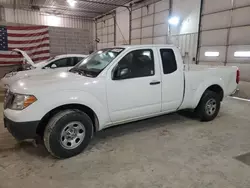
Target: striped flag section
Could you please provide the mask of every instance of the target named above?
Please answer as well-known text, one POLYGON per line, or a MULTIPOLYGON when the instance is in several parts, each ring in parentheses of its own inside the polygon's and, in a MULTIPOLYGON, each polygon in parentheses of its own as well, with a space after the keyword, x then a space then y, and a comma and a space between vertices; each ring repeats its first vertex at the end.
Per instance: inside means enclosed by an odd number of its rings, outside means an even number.
POLYGON ((35 62, 37 62, 48 59, 50 56, 49 33, 47 26, 0 26, 0 65, 6 65, 21 64, 23 61, 23 57, 16 52, 12 52, 12 50, 17 48, 26 52, 31 58, 35 62))

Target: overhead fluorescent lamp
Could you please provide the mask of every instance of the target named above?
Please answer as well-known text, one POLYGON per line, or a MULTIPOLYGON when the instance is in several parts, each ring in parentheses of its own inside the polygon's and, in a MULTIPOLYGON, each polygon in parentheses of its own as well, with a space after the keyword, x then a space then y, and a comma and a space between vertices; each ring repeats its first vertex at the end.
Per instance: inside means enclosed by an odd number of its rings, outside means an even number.
POLYGON ((180 20, 180 18, 175 16, 173 17, 171 17, 168 21, 169 24, 171 25, 175 25, 175 26, 179 24, 180 20))
POLYGON ((237 51, 234 53, 234 57, 250 57, 250 51, 237 51))
POLYGON ((220 53, 219 52, 215 52, 210 51, 206 52, 205 51, 205 56, 208 57, 218 57, 220 53))
POLYGON ((67 0, 68 4, 72 7, 74 7, 76 3, 76 1, 74 0, 67 0))

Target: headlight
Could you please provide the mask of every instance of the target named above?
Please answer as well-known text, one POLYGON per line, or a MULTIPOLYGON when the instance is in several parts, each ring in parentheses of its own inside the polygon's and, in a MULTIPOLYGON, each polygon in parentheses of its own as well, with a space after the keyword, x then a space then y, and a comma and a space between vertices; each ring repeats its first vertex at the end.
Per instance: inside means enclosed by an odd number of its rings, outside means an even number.
POLYGON ((14 93, 13 101, 10 106, 9 108, 15 110, 22 110, 24 109, 33 103, 37 100, 35 96, 31 95, 15 94, 14 93))

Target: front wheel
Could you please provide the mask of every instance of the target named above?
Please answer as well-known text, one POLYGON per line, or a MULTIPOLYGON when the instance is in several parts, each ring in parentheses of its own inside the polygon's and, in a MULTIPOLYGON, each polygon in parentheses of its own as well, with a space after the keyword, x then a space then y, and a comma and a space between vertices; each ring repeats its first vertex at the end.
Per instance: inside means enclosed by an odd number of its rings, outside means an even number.
POLYGON ((82 152, 86 148, 90 141, 93 134, 93 124, 91 120, 87 114, 81 111, 77 110, 65 110, 58 113, 52 117, 47 126, 44 133, 44 142, 45 146, 50 153, 54 156, 58 158, 68 158, 76 155, 82 152))
POLYGON ((219 96, 214 92, 212 91, 207 90, 203 95, 196 109, 197 110, 195 110, 201 121, 210 121, 216 118, 219 112, 220 108, 220 104, 221 104, 219 96))

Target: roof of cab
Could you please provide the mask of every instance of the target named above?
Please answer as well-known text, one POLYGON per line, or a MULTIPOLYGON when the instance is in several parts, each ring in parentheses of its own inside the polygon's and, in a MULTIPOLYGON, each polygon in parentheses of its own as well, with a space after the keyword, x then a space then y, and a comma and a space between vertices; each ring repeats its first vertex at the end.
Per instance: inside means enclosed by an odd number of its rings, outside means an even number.
POLYGON ((83 58, 88 56, 89 55, 81 54, 63 54, 61 55, 54 56, 57 58, 72 57, 83 57, 83 58))
POLYGON ((144 44, 140 45, 124 45, 116 46, 113 48, 133 48, 148 47, 176 47, 172 44, 144 44))

